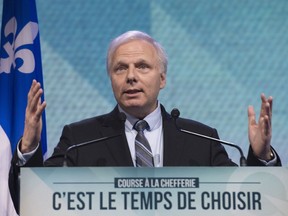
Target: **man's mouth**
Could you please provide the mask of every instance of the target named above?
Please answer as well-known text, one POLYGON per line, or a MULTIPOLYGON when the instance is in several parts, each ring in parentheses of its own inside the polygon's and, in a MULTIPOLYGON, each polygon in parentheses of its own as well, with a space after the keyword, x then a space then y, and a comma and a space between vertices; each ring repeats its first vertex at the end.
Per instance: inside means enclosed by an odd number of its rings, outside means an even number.
POLYGON ((124 93, 126 94, 133 95, 131 94, 136 94, 140 92, 144 92, 140 89, 128 89, 130 90, 125 90, 124 93))

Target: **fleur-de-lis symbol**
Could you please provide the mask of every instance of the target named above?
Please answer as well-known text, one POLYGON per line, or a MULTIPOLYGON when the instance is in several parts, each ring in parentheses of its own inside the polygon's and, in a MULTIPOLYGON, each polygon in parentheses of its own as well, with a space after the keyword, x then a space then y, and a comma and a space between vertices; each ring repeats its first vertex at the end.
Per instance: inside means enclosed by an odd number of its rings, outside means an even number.
POLYGON ((15 17, 12 17, 7 23, 4 29, 4 35, 6 40, 11 33, 13 38, 12 43, 8 41, 2 46, 8 55, 8 58, 0 58, 0 73, 11 73, 11 65, 15 70, 16 66, 16 59, 21 59, 22 63, 17 70, 23 73, 32 73, 35 68, 35 60, 34 55, 32 51, 26 48, 21 48, 21 46, 26 45, 33 44, 34 40, 38 34, 38 24, 34 22, 28 22, 21 30, 18 35, 16 35, 17 25, 17 21, 15 17))

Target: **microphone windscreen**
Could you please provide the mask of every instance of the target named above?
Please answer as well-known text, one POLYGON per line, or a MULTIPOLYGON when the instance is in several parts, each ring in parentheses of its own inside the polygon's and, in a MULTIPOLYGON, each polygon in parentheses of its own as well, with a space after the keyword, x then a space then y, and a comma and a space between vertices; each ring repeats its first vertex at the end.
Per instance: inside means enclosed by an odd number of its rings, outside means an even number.
POLYGON ((180 111, 176 108, 174 108, 171 112, 171 116, 175 119, 177 119, 180 115, 180 111))

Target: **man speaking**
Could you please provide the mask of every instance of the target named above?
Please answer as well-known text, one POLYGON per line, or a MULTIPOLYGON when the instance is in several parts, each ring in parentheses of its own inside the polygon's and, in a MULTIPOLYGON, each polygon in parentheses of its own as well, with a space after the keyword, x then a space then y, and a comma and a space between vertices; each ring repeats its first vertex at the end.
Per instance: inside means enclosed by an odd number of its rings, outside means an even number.
MULTIPOLYGON (((16 189, 13 181, 21 166, 62 166, 65 159, 68 166, 124 166, 147 167, 180 166, 235 166, 236 164, 230 160, 224 148, 219 142, 181 132, 176 126, 175 121, 180 128, 214 138, 219 139, 217 130, 196 121, 180 118, 175 120, 158 100, 159 91, 166 86, 167 66, 167 57, 162 46, 147 34, 139 31, 128 31, 112 41, 108 50, 107 59, 107 72, 110 79, 112 88, 117 104, 110 113, 73 123, 64 127, 60 140, 51 157, 43 163, 40 137, 42 126, 41 115, 46 106, 46 102, 40 100, 43 91, 39 83, 34 80, 28 95, 28 102, 26 110, 25 127, 23 136, 18 145, 18 149, 13 156, 11 171, 11 190, 16 189), (80 147, 70 148, 76 144, 80 147)), ((262 102, 259 119, 256 123, 254 108, 248 107, 249 135, 250 147, 247 160, 249 166, 281 165, 280 159, 276 152, 271 146, 272 97, 267 98, 262 93, 261 98, 262 102)))

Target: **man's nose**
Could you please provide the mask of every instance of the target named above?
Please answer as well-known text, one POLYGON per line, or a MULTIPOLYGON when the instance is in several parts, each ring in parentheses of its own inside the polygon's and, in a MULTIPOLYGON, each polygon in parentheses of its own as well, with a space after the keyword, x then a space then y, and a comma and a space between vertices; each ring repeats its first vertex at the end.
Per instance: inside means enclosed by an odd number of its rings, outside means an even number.
POLYGON ((127 73, 127 82, 129 83, 136 82, 137 79, 136 78, 135 67, 131 66, 129 66, 127 73))

